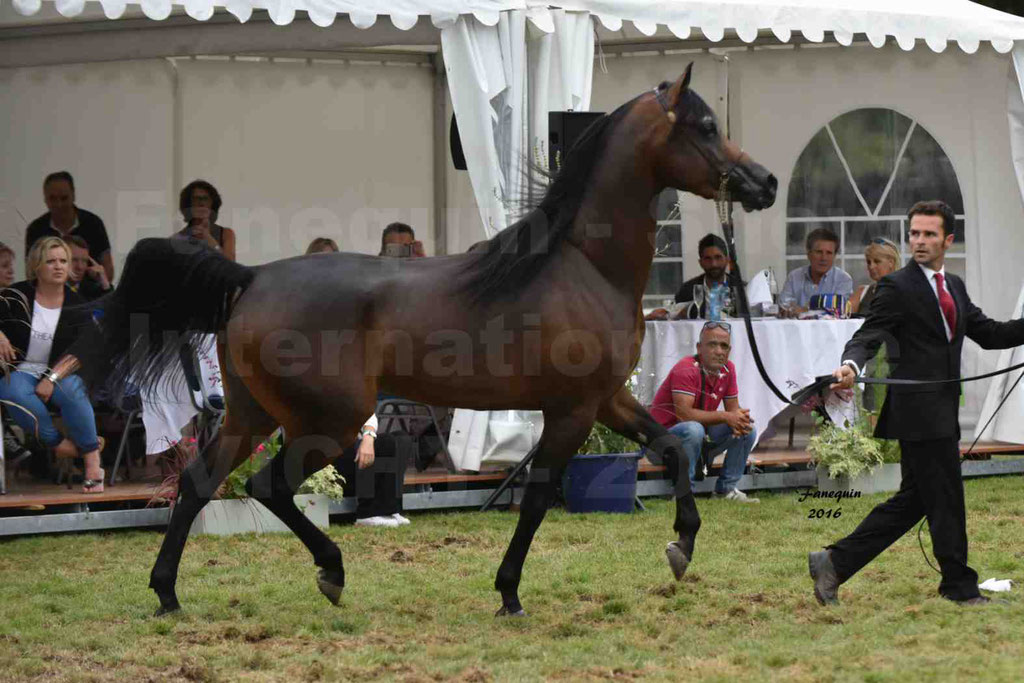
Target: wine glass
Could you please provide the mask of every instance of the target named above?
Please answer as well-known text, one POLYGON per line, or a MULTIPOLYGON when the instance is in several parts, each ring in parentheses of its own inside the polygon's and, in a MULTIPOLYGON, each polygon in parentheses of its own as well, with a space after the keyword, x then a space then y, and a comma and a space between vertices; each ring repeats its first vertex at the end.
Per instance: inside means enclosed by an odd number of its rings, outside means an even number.
POLYGON ((700 309, 703 305, 705 298, 705 286, 702 284, 696 284, 693 288, 692 296, 696 312, 696 318, 701 318, 701 313, 700 309))

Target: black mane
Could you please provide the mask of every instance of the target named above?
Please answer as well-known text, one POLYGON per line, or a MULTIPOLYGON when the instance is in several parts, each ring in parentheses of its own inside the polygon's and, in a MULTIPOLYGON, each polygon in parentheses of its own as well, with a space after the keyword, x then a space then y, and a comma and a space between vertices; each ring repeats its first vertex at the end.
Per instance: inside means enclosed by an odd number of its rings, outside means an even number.
POLYGON ((465 276, 459 287, 468 291, 476 304, 484 304, 514 295, 536 275, 557 250, 558 245, 568 236, 588 185, 593 168, 605 149, 609 135, 638 99, 634 98, 610 114, 603 116, 588 127, 569 150, 543 197, 535 207, 528 208, 523 217, 480 246, 480 256, 470 261, 464 270, 465 276))

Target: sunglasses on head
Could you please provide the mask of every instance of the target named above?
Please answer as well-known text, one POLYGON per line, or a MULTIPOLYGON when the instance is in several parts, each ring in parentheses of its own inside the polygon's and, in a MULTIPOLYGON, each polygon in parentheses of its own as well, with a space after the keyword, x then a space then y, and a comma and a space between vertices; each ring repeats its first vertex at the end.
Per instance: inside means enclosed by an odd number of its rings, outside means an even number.
POLYGON ((720 328, 727 332, 731 334, 731 328, 730 324, 726 322, 714 321, 708 321, 703 325, 702 330, 720 328))
POLYGON ((897 245, 893 242, 885 238, 881 237, 876 237, 871 239, 871 243, 879 245, 886 245, 898 249, 897 245))

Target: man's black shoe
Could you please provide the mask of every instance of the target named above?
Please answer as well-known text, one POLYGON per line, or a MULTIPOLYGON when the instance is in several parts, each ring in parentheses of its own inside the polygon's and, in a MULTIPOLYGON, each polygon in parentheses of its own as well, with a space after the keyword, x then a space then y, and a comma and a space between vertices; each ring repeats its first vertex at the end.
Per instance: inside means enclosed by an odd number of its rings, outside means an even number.
POLYGON ((974 597, 960 600, 949 598, 947 598, 959 605, 966 606, 983 606, 992 602, 992 600, 985 596, 979 595, 974 597))
POLYGON ((814 595, 820 605, 839 605, 837 594, 839 583, 834 567, 831 560, 830 550, 809 553, 808 559, 810 575, 814 583, 814 595))

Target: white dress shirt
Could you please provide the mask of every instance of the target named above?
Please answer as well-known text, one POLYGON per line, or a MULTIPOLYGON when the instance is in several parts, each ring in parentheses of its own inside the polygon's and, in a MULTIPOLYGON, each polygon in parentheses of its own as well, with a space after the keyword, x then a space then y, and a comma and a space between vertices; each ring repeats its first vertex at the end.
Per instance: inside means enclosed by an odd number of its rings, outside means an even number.
POLYGON ((953 298, 946 277, 944 266, 937 271, 931 269, 925 266, 918 264, 924 273, 935 296, 936 304, 939 308, 940 317, 947 336, 947 340, 952 341, 953 333, 950 329, 946 318, 941 309, 938 296, 937 283, 934 276, 938 273, 943 275, 944 290, 953 298))
MULTIPOLYGON (((937 271, 933 270, 922 265, 918 264, 925 276, 935 297, 936 305, 939 309, 939 316, 941 320, 947 336, 947 340, 951 341, 953 336, 945 316, 941 309, 938 297, 937 283, 934 277, 936 273, 943 274, 944 289, 948 292, 953 299, 946 277, 944 266, 937 271)), ((859 377, 861 370, 857 364, 851 360, 847 360, 842 364, 849 365, 859 377)))

